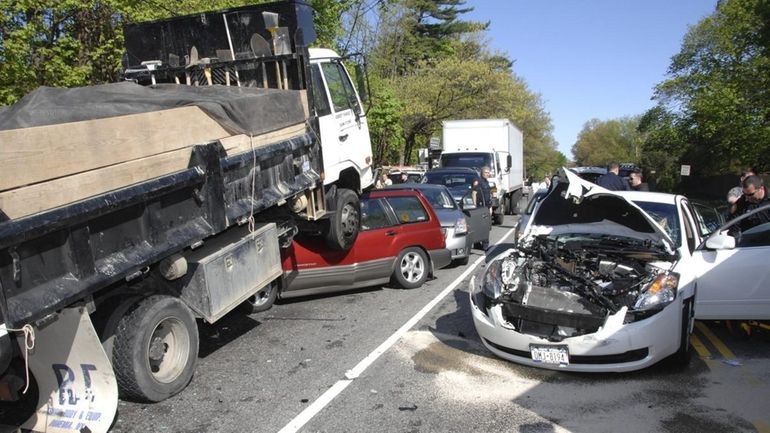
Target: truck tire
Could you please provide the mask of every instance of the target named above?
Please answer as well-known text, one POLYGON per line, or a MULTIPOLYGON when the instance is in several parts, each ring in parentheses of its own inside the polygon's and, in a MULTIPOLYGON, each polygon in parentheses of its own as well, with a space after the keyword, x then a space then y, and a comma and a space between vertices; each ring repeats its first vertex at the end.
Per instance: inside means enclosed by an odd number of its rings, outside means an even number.
POLYGON ((241 304, 241 310, 246 314, 250 314, 257 313, 269 310, 273 305, 278 295, 279 289, 278 278, 261 289, 241 304))
POLYGON ((509 214, 514 215, 520 212, 521 206, 520 206, 523 196, 522 190, 516 190, 511 194, 509 214))
POLYGON ((158 402, 177 394, 185 388, 193 376, 199 345, 197 325, 194 316, 187 306, 176 298, 164 295, 154 295, 143 299, 134 304, 119 322, 115 335, 112 359, 121 397, 133 400, 148 402, 158 402))
POLYGON ((329 218, 325 238, 327 246, 335 250, 347 250, 351 248, 357 237, 360 229, 360 203, 358 195, 352 190, 340 188, 336 192, 334 199, 334 214, 329 218))
POLYGON ((420 287, 426 281, 429 271, 429 263, 425 253, 422 249, 415 247, 410 247, 401 251, 396 261, 393 276, 393 282, 402 288, 407 289, 412 289, 420 287))

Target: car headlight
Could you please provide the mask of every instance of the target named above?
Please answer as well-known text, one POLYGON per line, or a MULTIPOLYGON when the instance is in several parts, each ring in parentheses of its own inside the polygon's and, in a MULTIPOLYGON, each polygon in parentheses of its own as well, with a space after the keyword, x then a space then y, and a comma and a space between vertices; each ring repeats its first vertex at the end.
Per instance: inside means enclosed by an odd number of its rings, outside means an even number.
POLYGON ((458 235, 462 234, 466 234, 468 230, 467 226, 467 222, 465 218, 463 217, 457 220, 454 227, 455 229, 455 234, 458 235))
POLYGON ((641 310, 657 308, 661 308, 672 302, 676 297, 679 280, 679 275, 675 273, 666 273, 659 275, 648 284, 644 288, 634 304, 634 309, 641 310))

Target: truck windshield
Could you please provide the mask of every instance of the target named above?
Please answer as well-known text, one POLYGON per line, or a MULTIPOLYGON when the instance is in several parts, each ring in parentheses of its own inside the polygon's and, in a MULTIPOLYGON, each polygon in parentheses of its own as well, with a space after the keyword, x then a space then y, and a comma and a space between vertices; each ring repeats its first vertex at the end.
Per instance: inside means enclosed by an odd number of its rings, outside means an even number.
POLYGON ((441 167, 464 167, 473 168, 480 171, 483 166, 491 167, 494 172, 494 166, 491 153, 484 153, 480 152, 476 153, 472 152, 465 153, 446 153, 441 155, 441 167))

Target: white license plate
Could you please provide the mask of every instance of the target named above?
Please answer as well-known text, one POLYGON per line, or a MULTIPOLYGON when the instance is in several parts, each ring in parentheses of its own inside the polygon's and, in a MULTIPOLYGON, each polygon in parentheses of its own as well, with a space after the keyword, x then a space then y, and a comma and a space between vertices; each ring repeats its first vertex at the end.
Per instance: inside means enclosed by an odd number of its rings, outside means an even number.
POLYGON ((569 354, 566 346, 534 346, 530 346, 530 348, 532 361, 541 362, 546 364, 569 365, 569 354))

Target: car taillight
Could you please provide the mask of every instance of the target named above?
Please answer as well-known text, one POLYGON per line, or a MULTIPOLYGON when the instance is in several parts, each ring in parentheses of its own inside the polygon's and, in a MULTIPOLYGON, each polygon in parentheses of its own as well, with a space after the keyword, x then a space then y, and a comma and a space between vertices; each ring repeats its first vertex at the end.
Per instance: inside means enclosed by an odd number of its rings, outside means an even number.
POLYGON ((444 238, 445 240, 447 236, 447 230, 446 228, 442 228, 441 231, 444 238))

